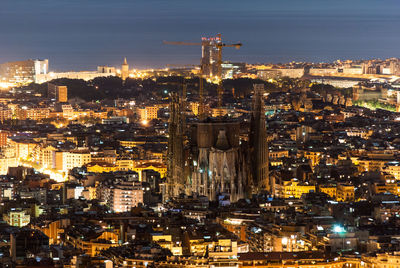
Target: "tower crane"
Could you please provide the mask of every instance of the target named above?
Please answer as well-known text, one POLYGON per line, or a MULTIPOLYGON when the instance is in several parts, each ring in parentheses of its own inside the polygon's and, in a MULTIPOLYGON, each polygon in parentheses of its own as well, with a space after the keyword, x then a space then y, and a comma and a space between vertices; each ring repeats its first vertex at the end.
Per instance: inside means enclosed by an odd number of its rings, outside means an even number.
POLYGON ((179 68, 188 68, 193 67, 197 67, 200 65, 190 64, 166 64, 166 67, 179 68))
MULTIPOLYGON (((217 74, 218 80, 218 85, 217 89, 218 97, 218 108, 222 108, 222 97, 223 93, 222 76, 222 49, 225 47, 234 47, 239 50, 243 43, 227 44, 222 42, 221 34, 217 35, 219 42, 212 44, 217 50, 217 62, 218 70, 217 74)), ((201 61, 200 68, 199 91, 199 116, 201 120, 204 119, 204 96, 203 81, 204 67, 201 61)), ((163 44, 174 45, 199 46, 203 46, 203 43, 185 42, 179 42, 164 41, 163 44)))

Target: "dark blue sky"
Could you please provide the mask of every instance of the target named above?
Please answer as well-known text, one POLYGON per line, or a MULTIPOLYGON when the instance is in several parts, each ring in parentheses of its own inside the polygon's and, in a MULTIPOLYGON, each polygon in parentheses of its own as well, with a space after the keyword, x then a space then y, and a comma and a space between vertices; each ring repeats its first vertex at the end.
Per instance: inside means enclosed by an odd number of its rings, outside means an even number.
POLYGON ((125 55, 132 68, 161 67, 168 63, 177 64, 187 63, 198 64, 200 56, 200 47, 180 47, 163 45, 162 40, 183 41, 199 41, 201 36, 212 36, 221 31, 226 42, 243 42, 241 50, 229 49, 224 50, 224 59, 250 62, 331 61, 338 59, 354 59, 400 57, 400 0, 201 0, 196 1, 188 0, 0 0, 0 62, 36 58, 49 58, 51 70, 94 70, 97 65, 120 65, 125 55))

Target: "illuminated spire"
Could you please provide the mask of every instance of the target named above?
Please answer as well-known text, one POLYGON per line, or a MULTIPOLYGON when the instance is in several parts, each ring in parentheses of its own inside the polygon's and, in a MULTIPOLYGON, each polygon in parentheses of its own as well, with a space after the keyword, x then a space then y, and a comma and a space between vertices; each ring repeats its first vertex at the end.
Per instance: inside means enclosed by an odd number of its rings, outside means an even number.
POLYGON ((126 57, 124 58, 124 62, 121 67, 121 77, 124 82, 129 76, 129 65, 128 65, 126 57))

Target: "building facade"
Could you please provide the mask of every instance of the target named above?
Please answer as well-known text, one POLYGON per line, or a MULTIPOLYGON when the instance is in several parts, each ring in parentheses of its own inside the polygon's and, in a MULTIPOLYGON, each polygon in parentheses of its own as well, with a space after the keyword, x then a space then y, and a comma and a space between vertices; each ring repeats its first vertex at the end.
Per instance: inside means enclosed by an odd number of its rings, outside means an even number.
POLYGON ((49 63, 47 59, 43 60, 33 60, 29 59, 31 60, 22 61, 8 62, 0 65, 0 76, 1 80, 12 83, 23 84, 31 83, 36 81, 36 76, 42 74, 48 74, 48 65, 49 63))

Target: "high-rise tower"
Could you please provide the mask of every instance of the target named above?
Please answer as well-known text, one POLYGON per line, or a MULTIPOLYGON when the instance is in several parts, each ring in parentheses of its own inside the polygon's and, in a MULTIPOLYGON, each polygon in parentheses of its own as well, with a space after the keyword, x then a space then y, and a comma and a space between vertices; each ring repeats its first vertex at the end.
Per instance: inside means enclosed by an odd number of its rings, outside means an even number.
POLYGON ((257 193, 261 191, 266 191, 270 192, 269 171, 268 146, 267 140, 266 123, 266 119, 264 109, 263 93, 264 93, 264 84, 256 84, 254 87, 254 91, 252 112, 251 119, 250 135, 249 139, 250 143, 251 163, 252 179, 250 182, 253 193, 257 193))
POLYGON ((125 56, 124 61, 121 68, 121 77, 124 82, 129 76, 129 65, 128 65, 126 57, 125 56))
POLYGON ((203 37, 202 40, 202 53, 201 64, 203 75, 208 78, 219 75, 218 74, 219 67, 218 56, 218 48, 217 44, 222 42, 220 37, 213 37, 209 38, 203 37))

